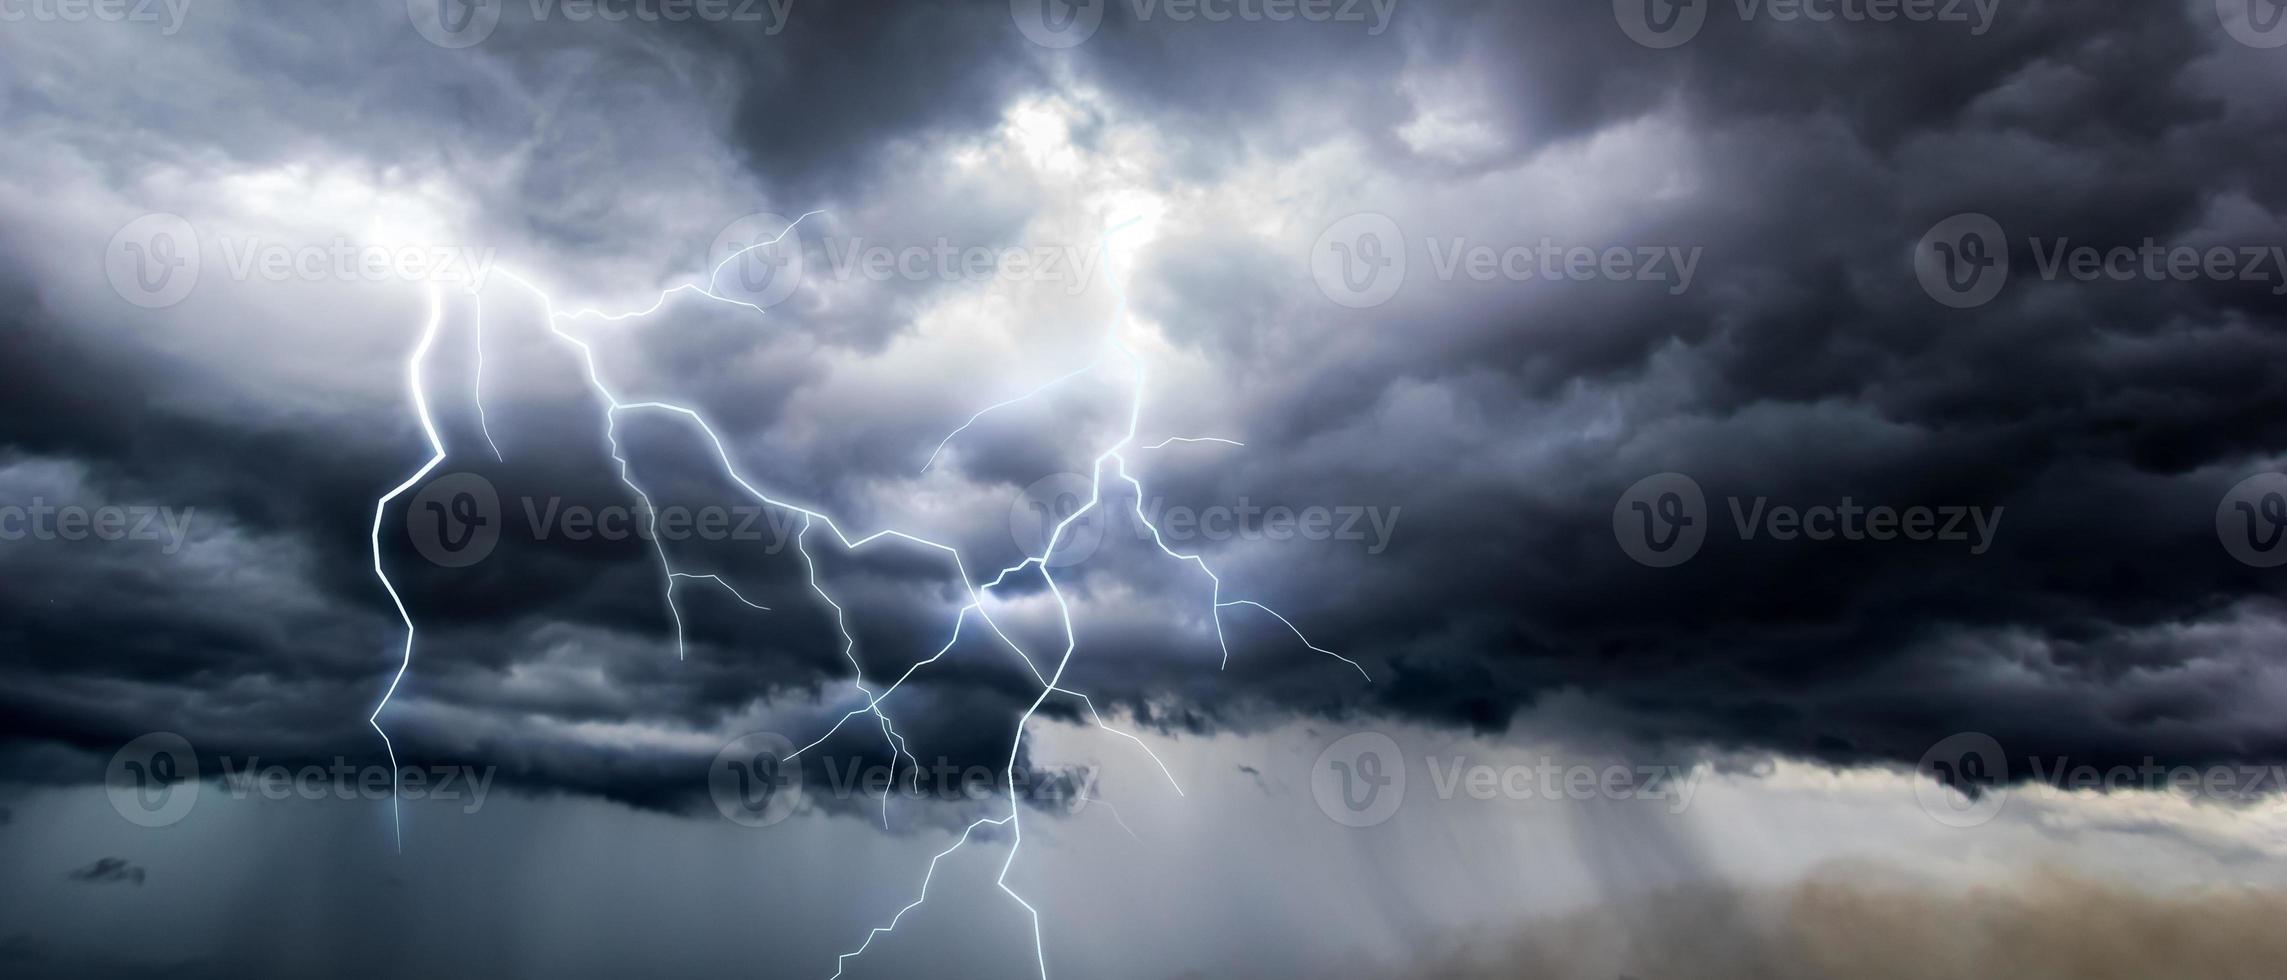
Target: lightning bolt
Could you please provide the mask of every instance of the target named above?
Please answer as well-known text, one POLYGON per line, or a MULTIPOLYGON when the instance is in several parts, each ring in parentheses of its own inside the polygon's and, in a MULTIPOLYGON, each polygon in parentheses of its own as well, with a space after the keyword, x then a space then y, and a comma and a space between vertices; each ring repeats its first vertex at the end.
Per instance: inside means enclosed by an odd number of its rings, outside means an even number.
POLYGON ((1155 450, 1164 448, 1172 443, 1218 443, 1238 447, 1244 447, 1244 443, 1229 439, 1216 437, 1171 437, 1158 443, 1140 448, 1144 450, 1155 450))
MULTIPOLYGON (((1287 617, 1253 599, 1223 599, 1223 582, 1201 555, 1176 552, 1143 510, 1144 486, 1128 470, 1125 451, 1137 440, 1148 379, 1143 360, 1120 339, 1128 298, 1107 269, 1105 277, 1117 300, 1101 349, 1093 361, 1026 393, 984 408, 942 439, 921 468, 925 474, 957 436, 992 412, 1021 403, 1088 373, 1115 355, 1129 368, 1131 393, 1126 431, 1091 462, 1089 500, 1055 524, 1041 553, 1006 567, 982 583, 972 578, 958 548, 892 528, 853 536, 824 511, 771 496, 744 476, 713 425, 695 409, 661 401, 624 402, 612 392, 590 344, 562 328, 567 321, 586 319, 614 322, 650 316, 681 293, 766 313, 762 307, 716 293, 716 281, 730 263, 790 236, 815 210, 796 218, 775 238, 736 250, 716 265, 705 280, 671 287, 642 309, 608 314, 589 308, 559 313, 549 292, 513 272, 495 270, 540 300, 549 331, 579 354, 591 389, 603 405, 603 441, 621 482, 642 503, 661 571, 663 597, 673 622, 678 659, 688 656, 676 585, 687 581, 710 582, 750 608, 767 611, 716 574, 679 571, 657 533, 658 509, 633 475, 616 429, 622 413, 647 412, 677 415, 703 433, 723 474, 753 501, 792 512, 803 519, 795 540, 812 591, 834 611, 844 656, 852 666, 852 687, 865 703, 841 716, 823 736, 788 755, 792 762, 862 716, 877 722, 892 756, 892 780, 900 760, 910 761, 915 786, 921 767, 883 705, 916 673, 947 655, 972 615, 1020 660, 1040 684, 1037 695, 1017 721, 1003 775, 1009 786, 1006 814, 972 821, 953 844, 930 859, 915 899, 867 935, 857 948, 837 958, 836 978, 880 937, 893 933, 905 914, 925 903, 938 865, 986 826, 1005 827, 1013 837, 995 884, 1029 915, 1036 963, 1043 980, 1048 976, 1040 913, 1006 881, 1024 841, 1015 769, 1028 725, 1052 695, 1077 698, 1098 729, 1133 742, 1153 761, 1179 796, 1184 792, 1171 771, 1141 738, 1108 725, 1087 695, 1061 685, 1077 646, 1070 605, 1048 562, 1072 526, 1102 505, 1107 469, 1135 492, 1134 514, 1163 554, 1197 568, 1213 584, 1209 612, 1226 667, 1230 653, 1222 622, 1224 610, 1246 606, 1265 612, 1283 623, 1306 648, 1344 662, 1367 676, 1362 664, 1315 644, 1287 617), (822 529, 852 552, 889 541, 940 551, 950 557, 968 595, 944 644, 877 692, 865 677, 843 608, 821 584, 807 541, 812 529, 822 529), (1049 672, 994 621, 985 599, 1015 576, 1036 571, 1057 604, 1064 642, 1049 672)), ((426 362, 444 321, 442 295, 431 284, 428 316, 405 368, 412 402, 430 453, 417 470, 377 500, 371 538, 374 572, 407 628, 400 663, 368 721, 383 741, 392 765, 392 812, 399 852, 403 847, 395 750, 380 720, 413 661, 417 626, 381 560, 381 528, 391 503, 425 479, 449 456, 431 413, 424 381, 426 362)), ((476 297, 477 411, 487 444, 501 457, 483 416, 482 296, 476 297)), ((1244 444, 1216 437, 1173 437, 1140 449, 1157 450, 1174 442, 1244 444)), ((1112 236, 1132 221, 1105 231, 1106 248, 1112 236)), ((885 785, 882 800, 885 829, 889 791, 885 785)))

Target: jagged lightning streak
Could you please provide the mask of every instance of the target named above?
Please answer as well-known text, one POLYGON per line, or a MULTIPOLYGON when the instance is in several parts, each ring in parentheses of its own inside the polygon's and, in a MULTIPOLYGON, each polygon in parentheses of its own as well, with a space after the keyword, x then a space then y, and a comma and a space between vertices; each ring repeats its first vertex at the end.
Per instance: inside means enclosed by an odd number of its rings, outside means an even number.
MULTIPOLYGON (((951 651, 972 612, 1023 662, 1042 687, 1017 723, 1003 775, 1009 786, 1007 815, 971 822, 952 846, 933 857, 924 875, 919 896, 837 961, 836 977, 876 939, 893 931, 906 913, 924 903, 938 863, 965 845, 977 829, 989 825, 1009 828, 1013 838, 995 884, 1029 913, 1036 959, 1043 980, 1048 974, 1039 912, 1007 883, 1007 876, 1022 848, 1022 825, 1015 770, 1028 726, 1051 695, 1077 697, 1098 728, 1132 741, 1154 761, 1179 795, 1183 792, 1166 765, 1138 736, 1108 726, 1089 697, 1060 684, 1077 646, 1070 606, 1048 563, 1070 527, 1101 505, 1106 464, 1136 493, 1135 514, 1163 554, 1196 567, 1214 583, 1210 610, 1226 665, 1230 654, 1220 618, 1224 609, 1251 605, 1281 620, 1308 649, 1339 659, 1364 673, 1362 665, 1313 643, 1287 618, 1255 600, 1223 600, 1222 582, 1201 556, 1176 553, 1142 510, 1143 485, 1129 473, 1121 451, 1136 440, 1147 379, 1142 360, 1120 340, 1119 329, 1126 316, 1127 299, 1114 282, 1117 309, 1105 333, 1106 353, 1119 353, 1131 370, 1130 422, 1122 437, 1093 460, 1089 501, 1056 523, 1041 554, 1004 568, 981 586, 970 577, 959 550, 951 546, 890 528, 853 538, 823 512, 777 499, 757 488, 740 471, 714 427, 696 410, 666 402, 622 402, 605 382, 592 346, 561 328, 563 321, 585 318, 616 321, 651 315, 682 291, 761 312, 762 307, 715 293, 714 286, 724 268, 748 253, 783 240, 816 211, 795 218, 778 237, 734 251, 713 268, 704 284, 688 283, 665 290, 647 308, 609 315, 588 308, 560 314, 547 291, 504 269, 502 274, 540 299, 549 330, 579 353, 592 389, 603 403, 606 450, 618 466, 619 479, 643 504, 663 573, 664 597, 674 621, 678 658, 688 655, 675 584, 685 580, 711 581, 751 608, 769 608, 746 598, 719 575, 678 572, 657 534, 658 514, 650 496, 634 479, 617 437, 617 418, 624 411, 655 411, 683 416, 705 434, 725 475, 752 499, 803 517, 795 548, 804 560, 810 588, 833 609, 862 706, 843 715, 822 737, 789 755, 788 762, 821 744, 849 721, 866 714, 877 720, 892 753, 892 783, 898 759, 912 760, 915 781, 921 767, 882 705, 910 678, 951 651), (950 638, 933 655, 912 665, 894 682, 877 694, 866 682, 844 611, 819 581, 806 538, 813 526, 822 526, 850 551, 884 541, 900 541, 947 553, 971 600, 956 613, 950 638), (992 619, 985 596, 1028 569, 1037 571, 1057 605, 1065 642, 1052 671, 1043 675, 1037 662, 992 619)), ((372 537, 375 572, 408 628, 399 668, 369 720, 389 751, 393 772, 392 813, 402 851, 402 817, 396 801, 395 751, 378 720, 412 662, 415 624, 390 580, 381 559, 379 538, 386 507, 449 457, 431 417, 422 380, 426 359, 442 321, 442 298, 430 288, 430 315, 408 364, 408 383, 432 455, 415 473, 377 501, 372 537)), ((986 407, 941 440, 922 468, 925 473, 955 437, 989 413, 1022 402, 1091 371, 1104 361, 1101 353, 1093 362, 1019 397, 986 407)), ((482 418, 482 296, 477 297, 477 412, 488 444, 500 455, 482 418)), ((1242 444, 1230 439, 1174 437, 1143 449, 1160 449, 1176 441, 1242 444)), ((888 788, 884 787, 883 818, 887 827, 888 788)))
POLYGON ((482 307, 480 302, 473 312, 472 324, 473 344, 475 355, 473 390, 473 401, 481 432, 497 461, 504 462, 504 457, 490 430, 484 407, 483 388, 485 373, 485 351, 483 327, 482 307))
POLYGON ((1172 443, 1218 443, 1238 447, 1244 447, 1244 443, 1229 439, 1217 437, 1171 437, 1158 443, 1140 448, 1146 450, 1156 450, 1164 448, 1172 443))
POLYGON ((372 554, 374 571, 406 626, 406 636, 400 664, 382 697, 367 720, 384 742, 392 767, 392 813, 397 848, 402 854, 402 821, 399 806, 399 775, 393 744, 377 720, 402 681, 411 661, 416 631, 413 619, 389 578, 382 559, 380 540, 382 526, 389 503, 423 479, 448 457, 430 414, 422 378, 427 356, 443 318, 442 298, 432 286, 429 296, 429 316, 409 361, 407 372, 412 399, 431 454, 418 469, 377 501, 371 535, 372 554))

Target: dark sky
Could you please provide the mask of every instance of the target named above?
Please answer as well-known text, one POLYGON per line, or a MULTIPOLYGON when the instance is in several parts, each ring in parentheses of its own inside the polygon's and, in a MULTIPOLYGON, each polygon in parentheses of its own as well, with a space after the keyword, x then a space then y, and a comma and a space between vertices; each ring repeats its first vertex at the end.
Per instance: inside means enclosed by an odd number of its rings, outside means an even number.
MULTIPOLYGON (((2287 438, 2287 57, 2233 1, 1939 3, 1967 19, 1794 21, 1764 6, 1701 2, 1697 33, 1649 35, 1634 1, 1333 3, 1322 18, 1187 20, 1170 8, 1097 3, 1060 48, 1027 37, 1028 2, 733 4, 756 19, 604 22, 511 2, 473 47, 433 44, 399 0, 324 5, 197 2, 179 20, 0 24, 0 505, 165 510, 188 530, 95 541, 22 533, 0 542, 0 778, 28 787, 88 785, 128 739, 176 731, 212 766, 225 759, 386 761, 367 719, 396 671, 405 629, 373 569, 374 504, 429 457, 404 373, 431 299, 409 276, 263 270, 246 256, 335 246, 481 254, 492 273, 478 293, 448 287, 423 383, 454 473, 498 494, 498 544, 467 568, 428 562, 405 524, 422 482, 382 510, 379 558, 421 629, 411 666, 382 718, 402 762, 495 765, 505 789, 713 821, 702 771, 726 740, 762 729, 806 743, 856 707, 852 660, 876 689, 941 648, 975 583, 1038 547, 1024 516, 1043 490, 1079 486, 1140 405, 1125 461, 1153 515, 1260 508, 1234 532, 1181 535, 1244 605, 1153 545, 1117 481, 1080 557, 1055 569, 1078 642, 1064 681, 1123 729, 1175 744, 1373 722, 1459 738, 1547 740, 1615 757, 1909 766, 1954 732, 1987 732, 2018 754, 2168 765, 2287 763, 2286 578, 2232 535, 2260 534, 2287 438), (570 339, 586 343, 621 401, 668 400, 704 412, 745 478, 860 535, 893 527, 956 546, 962 557, 890 542, 847 550, 783 507, 753 507, 688 420, 641 410, 612 418, 631 476, 660 506, 743 508, 754 534, 667 544, 675 570, 720 575, 764 614, 704 580, 676 583, 685 657, 650 543, 533 533, 532 513, 638 507, 605 443, 606 415, 570 339), (819 212, 794 231, 805 278, 762 313, 681 293, 648 317, 555 320, 505 271, 546 288, 559 310, 635 310, 708 272, 744 215, 819 212), (147 214, 178 215, 198 236, 196 287, 160 305, 118 286, 119 250, 147 214), (1786 540, 1736 517, 1849 506, 1929 511, 1939 540, 1786 540), (868 275, 849 255, 939 246, 1058 254, 1091 272, 868 275), (1641 561, 1630 523, 1679 486, 1703 537, 1675 564, 1641 561), (1920 274, 1972 226, 2007 282, 1969 299, 1920 274), (2080 277, 2049 260, 2079 248, 2190 252, 2190 266, 2080 277), (1402 283, 1363 299, 1326 274, 1361 255, 1402 263, 1402 283), (1330 515, 1322 533, 1269 534, 1275 509, 1330 515), (1042 397, 986 415, 922 463, 973 413, 1071 373, 1042 397), (1547 250, 1596 257, 1563 277, 1536 263, 1547 250)), ((960 640, 898 690, 897 724, 918 755, 999 768, 1040 681, 972 616, 960 640)), ((1053 660, 1064 643, 1053 595, 1029 572, 991 601, 1013 644, 1053 660)), ((879 728, 857 722, 827 745, 842 757, 887 760, 879 728)), ((1089 724, 1080 700, 1054 696, 1042 718, 1089 724)), ((958 827, 978 812, 948 806, 917 821, 958 827)), ((1060 773, 1027 742, 1023 767, 1060 773)))

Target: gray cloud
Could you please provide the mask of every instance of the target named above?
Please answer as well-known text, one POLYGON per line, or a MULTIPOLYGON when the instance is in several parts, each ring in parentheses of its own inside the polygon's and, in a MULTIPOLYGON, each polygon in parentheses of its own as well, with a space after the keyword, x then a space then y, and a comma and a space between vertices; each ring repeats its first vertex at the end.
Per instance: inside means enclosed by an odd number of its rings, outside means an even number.
POLYGON ((1962 894, 1874 868, 1831 867, 1803 882, 1779 888, 1688 888, 1524 925, 1508 935, 1462 937, 1396 976, 1458 980, 1463 978, 1529 976, 1565 980, 1608 977, 1801 978, 1880 975, 1913 978, 2065 978, 2177 975, 2261 977, 2284 949, 2271 926, 2287 907, 2287 897, 2269 889, 2233 888, 2154 894, 2063 872, 2040 872, 1962 894), (2090 923, 2113 923, 2120 928, 2090 930, 2090 923))
MULTIPOLYGON (((1167 207, 1128 290, 1153 366, 1152 435, 1243 435, 1245 449, 1131 453, 1158 507, 1373 507, 1403 515, 1382 553, 1341 541, 1197 541, 1232 585, 1368 667, 1370 685, 1249 608, 1225 611, 1226 665, 1197 580, 1110 519, 1105 548, 1065 575, 1084 642, 1072 684, 1135 725, 1204 734, 1370 710, 1494 732, 1555 699, 1580 739, 1907 763, 1956 730, 2099 764, 2281 759, 2287 736, 2269 716, 2280 587, 2217 547, 2212 516, 2226 489, 2277 460, 2281 299, 2256 282, 2039 282, 2032 248, 2009 246, 2019 276, 1993 305, 1963 313, 1922 296, 1908 259, 1915 240, 1949 214, 1984 211, 2014 233, 2097 243, 2279 241, 2279 64, 2228 40, 2203 3, 2145 4, 2097 18, 2075 3, 2013 4, 1984 36, 1954 26, 1714 22, 1686 48, 1657 53, 1630 42, 1602 5, 1402 5, 1383 34, 1356 25, 1139 22, 1121 4, 1087 45, 1057 53, 1025 43, 1002 5, 801 4, 778 36, 706 26, 508 22, 476 50, 436 49, 382 1, 343 13, 206 11, 172 39, 91 23, 57 46, 9 32, 8 160, 28 176, 6 186, 0 401, 0 492, 195 508, 182 551, 45 541, 0 556, 17 588, 0 595, 0 735, 104 754, 143 730, 180 730, 205 752, 317 758, 377 753, 362 720, 394 667, 401 627, 368 568, 370 504, 423 457, 398 365, 422 311, 414 290, 209 279, 182 308, 147 315, 112 298, 77 256, 141 210, 184 209, 206 230, 352 221, 295 207, 381 192, 406 213, 429 207, 561 290, 641 295, 705 265, 706 241, 741 214, 832 207, 800 236, 813 270, 853 243, 1089 246, 1113 175, 1167 207), (1726 499, 2004 507, 1994 548, 1743 540, 1726 526, 1726 499), (1431 251, 1455 238, 1502 247, 1541 240, 1701 249, 1695 282, 1680 294, 1641 283, 1437 281, 1431 251), (1412 279, 1381 308, 1332 305, 1301 272, 1318 231, 1354 210, 1387 213, 1406 233, 1412 279), (1710 494, 1710 544, 1681 568, 1642 568, 1613 540, 1613 506, 1639 478, 1688 473, 1710 494)), ((704 805, 693 772, 723 739, 773 724, 811 737, 858 703, 835 621, 784 542, 690 542, 675 558, 770 600, 762 617, 698 586, 682 590, 690 657, 679 662, 647 543, 513 535, 474 569, 433 568, 409 546, 401 512, 385 515, 383 557, 424 629, 400 707, 406 757, 498 761, 507 782, 677 809, 704 805)), ((619 390, 703 405, 749 471, 785 497, 829 506, 863 532, 911 519, 960 544, 971 572, 1019 559, 1007 516, 1034 480, 1082 470, 1125 409, 1117 369, 965 432, 930 478, 914 476, 936 441, 978 408, 1081 365, 1113 304, 1107 289, 985 302, 959 280, 842 281, 824 272, 767 317, 688 304, 592 339, 619 390)), ((456 301, 431 380, 455 469, 485 475, 509 502, 628 509, 576 363, 511 284, 486 290, 496 461, 468 405, 470 304, 456 301)), ((866 676, 892 676, 935 651, 964 594, 949 562, 913 549, 820 550, 820 574, 847 604, 866 676)), ((1038 685, 1021 660, 972 633, 900 695, 932 755, 994 761, 1038 685)), ((736 502, 688 425, 630 416, 623 427, 633 469, 664 505, 736 502)), ((1010 620, 1034 649, 1058 643, 1035 583, 1017 585, 1010 620)), ((76 762, 26 776, 91 779, 76 762)), ((878 737, 836 746, 878 760, 878 737)))
POLYGON ((146 870, 123 858, 105 857, 69 873, 68 877, 73 881, 95 884, 132 884, 138 886, 145 884, 146 870))

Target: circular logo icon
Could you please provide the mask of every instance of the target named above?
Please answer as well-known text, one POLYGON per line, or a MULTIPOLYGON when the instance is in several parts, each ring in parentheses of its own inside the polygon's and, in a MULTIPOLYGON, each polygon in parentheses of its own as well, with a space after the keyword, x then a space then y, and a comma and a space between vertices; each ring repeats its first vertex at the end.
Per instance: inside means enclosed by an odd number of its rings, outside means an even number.
POLYGON ((727 819, 747 827, 765 827, 777 824, 793 814, 802 801, 802 776, 799 764, 789 760, 795 749, 789 740, 775 733, 759 732, 745 735, 725 745, 714 757, 708 773, 709 791, 718 810, 727 819))
POLYGON ((1964 213, 1942 220, 1922 238, 1915 250, 1915 271, 1924 291, 1943 305, 1959 309, 1977 308, 1993 300, 2005 285, 2011 272, 2006 236, 1997 220, 1981 213, 1964 213))
POLYGON ((2287 0, 2216 0, 2219 15, 2227 32, 2240 43, 2257 49, 2275 49, 2287 45, 2287 0))
POLYGON ((466 48, 480 43, 490 36, 498 25, 501 15, 501 0, 406 0, 408 15, 417 32, 436 46, 451 49, 466 48))
POLYGON ((1393 218, 1377 213, 1355 213, 1333 223, 1316 239, 1311 255, 1311 272, 1322 293, 1335 303, 1352 308, 1371 308, 1387 303, 1402 286, 1407 270, 1403 233, 1393 218))
POLYGON ((2236 559, 2252 567, 2273 568, 2287 563, 2287 489, 2287 473, 2262 473, 2244 480, 2225 495, 2216 512, 2216 529, 2224 548, 2236 559))
POLYGON ((123 818, 139 826, 153 828, 171 825, 183 819, 195 805, 200 792, 199 765, 191 744, 182 736, 169 731, 141 735, 120 748, 107 765, 105 784, 110 803, 123 818))
POLYGON ((1021 33, 1034 44, 1050 48, 1070 48, 1085 42, 1099 29, 1104 16, 1105 0, 1010 0, 1011 16, 1021 33))
POLYGON ((196 231, 186 220, 174 214, 155 213, 142 216, 122 227, 110 240, 104 256, 106 277, 116 293, 128 302, 144 308, 163 308, 177 304, 189 294, 197 282, 201 266, 200 244, 196 231))
POLYGON ((501 509, 497 493, 490 481, 477 474, 461 472, 434 479, 424 486, 410 503, 405 527, 417 551, 427 560, 442 567, 457 568, 473 565, 487 558, 497 544, 501 531, 501 509))
POLYGON ((1668 472, 1647 477, 1631 486, 1616 502, 1612 519, 1616 539, 1627 556, 1644 565, 1657 568, 1673 567, 1693 558, 1704 543, 1708 524, 1705 496, 1696 481, 1681 473, 1668 472))
POLYGON ((1919 761, 1913 787, 1918 805, 1935 820, 1949 827, 1967 828, 1985 824, 1999 815, 2007 803, 2007 762, 2000 744, 1992 736, 1975 732, 1951 735, 1932 746, 1919 761))
POLYGON ((1665 49, 1677 47, 1692 40, 1703 27, 1708 13, 1709 0, 1614 0, 1613 5, 1616 19, 1623 30, 1631 39, 1648 48, 1665 49))
POLYGON ((805 254, 797 228, 792 220, 774 213, 758 212, 733 221, 717 236, 708 254, 709 291, 721 297, 767 309, 790 297, 801 285, 806 274, 805 254))
POLYGON ((1318 755, 1311 772, 1312 795, 1320 809, 1333 821, 1352 828, 1372 827, 1388 821, 1401 806, 1407 785, 1402 754, 1395 740, 1380 732, 1358 732, 1339 738, 1318 755))
POLYGON ((1100 506, 1079 517, 1074 517, 1094 497, 1094 485, 1087 477, 1074 473, 1058 473, 1041 479, 1024 488, 1010 509, 1010 527, 1014 542, 1027 557, 1044 558, 1047 566, 1053 568, 1067 567, 1087 560, 1100 545, 1104 534, 1105 508, 1100 506), (1053 554, 1049 553, 1052 535, 1055 539, 1053 554))

